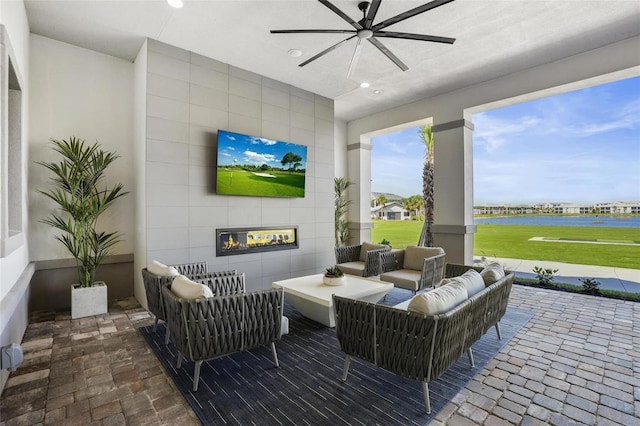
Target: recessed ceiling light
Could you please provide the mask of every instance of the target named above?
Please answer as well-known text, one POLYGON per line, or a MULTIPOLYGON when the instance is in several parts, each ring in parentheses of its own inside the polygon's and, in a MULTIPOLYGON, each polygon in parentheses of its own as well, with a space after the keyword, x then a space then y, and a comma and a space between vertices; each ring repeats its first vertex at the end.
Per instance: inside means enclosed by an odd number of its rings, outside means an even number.
POLYGON ((379 90, 374 90, 373 93, 375 94, 379 94, 382 92, 379 90))
POLYGON ((290 49, 288 52, 289 56, 294 57, 299 57, 302 55, 302 51, 301 51, 297 49, 290 49))
POLYGON ((360 85, 361 88, 366 88, 370 87, 370 83, 366 82, 362 82, 360 85))
POLYGON ((182 8, 184 5, 183 0, 167 0, 167 2, 171 7, 178 8, 182 8))

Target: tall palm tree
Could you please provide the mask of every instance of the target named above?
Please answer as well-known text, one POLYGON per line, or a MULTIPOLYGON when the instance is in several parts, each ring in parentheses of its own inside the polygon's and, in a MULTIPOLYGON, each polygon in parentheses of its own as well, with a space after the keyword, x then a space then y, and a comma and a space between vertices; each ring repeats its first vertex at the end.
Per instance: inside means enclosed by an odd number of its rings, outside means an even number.
POLYGON ((426 150, 425 161, 423 169, 423 194, 425 213, 425 220, 421 234, 418 242, 418 246, 422 246, 433 247, 433 236, 431 228, 434 221, 434 144, 433 133, 430 125, 424 125, 419 128, 419 135, 425 144, 426 150))

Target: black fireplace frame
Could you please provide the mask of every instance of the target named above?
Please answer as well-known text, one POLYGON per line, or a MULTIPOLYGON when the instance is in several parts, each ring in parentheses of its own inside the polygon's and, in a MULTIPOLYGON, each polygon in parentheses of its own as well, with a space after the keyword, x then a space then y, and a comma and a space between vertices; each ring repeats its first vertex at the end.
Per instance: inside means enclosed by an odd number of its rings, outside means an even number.
POLYGON ((299 248, 299 239, 298 226, 273 226, 269 227, 254 227, 232 228, 216 229, 216 257, 227 256, 295 249, 299 248), (256 242, 256 237, 260 237, 260 241, 256 242))

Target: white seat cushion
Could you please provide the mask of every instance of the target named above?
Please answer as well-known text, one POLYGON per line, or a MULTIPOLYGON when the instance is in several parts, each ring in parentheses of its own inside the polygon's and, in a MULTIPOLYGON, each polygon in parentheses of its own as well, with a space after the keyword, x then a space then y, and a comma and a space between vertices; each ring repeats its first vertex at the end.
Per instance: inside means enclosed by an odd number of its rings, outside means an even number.
POLYGON ((156 275, 163 276, 173 276, 180 275, 176 268, 169 266, 163 264, 153 259, 147 266, 147 270, 152 273, 156 275))
POLYGON ((280 336, 282 336, 288 334, 289 334, 289 321, 288 317, 284 316, 282 316, 281 321, 281 331, 280 336))
POLYGON ((358 261, 354 261, 352 262, 348 262, 339 264, 336 266, 346 274, 354 275, 359 276, 363 276, 364 274, 365 263, 358 261))
POLYGON ((193 299, 213 297, 213 292, 208 286, 192 281, 183 275, 177 275, 174 279, 171 285, 171 291, 178 297, 184 299, 193 299))
POLYGON ((467 300, 467 292, 463 283, 450 283, 425 293, 420 293, 412 298, 408 306, 407 310, 429 315, 436 315, 445 313, 459 304, 467 300))
POLYGON ((504 268, 499 263, 495 262, 486 266, 480 273, 484 281, 485 286, 489 286, 505 276, 504 268))
POLYGON ((421 278, 421 271, 418 271, 406 269, 397 270, 386 272, 380 275, 380 280, 393 283, 395 287, 398 287, 413 291, 415 291, 418 289, 418 285, 421 278))

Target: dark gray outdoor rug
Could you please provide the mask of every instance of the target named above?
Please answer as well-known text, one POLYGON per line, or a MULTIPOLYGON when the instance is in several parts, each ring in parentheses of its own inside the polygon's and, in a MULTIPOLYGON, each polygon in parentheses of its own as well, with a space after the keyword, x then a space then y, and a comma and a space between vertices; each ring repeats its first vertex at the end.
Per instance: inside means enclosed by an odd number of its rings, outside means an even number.
MULTIPOLYGON (((340 380, 345 355, 340 350, 333 330, 302 316, 292 307, 285 303, 285 314, 290 319, 290 333, 276 343, 281 368, 274 367, 269 348, 265 347, 230 355, 203 363, 198 392, 191 392, 194 363, 185 360, 180 370, 175 369, 177 354, 173 345, 163 346, 165 327, 161 324, 155 334, 152 326, 142 327, 140 331, 202 423, 206 425, 339 425, 423 425, 428 423, 516 334, 534 316, 531 312, 509 307, 501 322, 502 340, 498 340, 495 329, 491 329, 472 347, 476 365, 471 369, 466 353, 442 376, 429 384, 432 410, 430 416, 425 413, 421 386, 419 382, 403 378, 353 357, 346 383, 340 380)), ((395 288, 382 303, 392 305, 408 299, 412 294, 395 288)))

